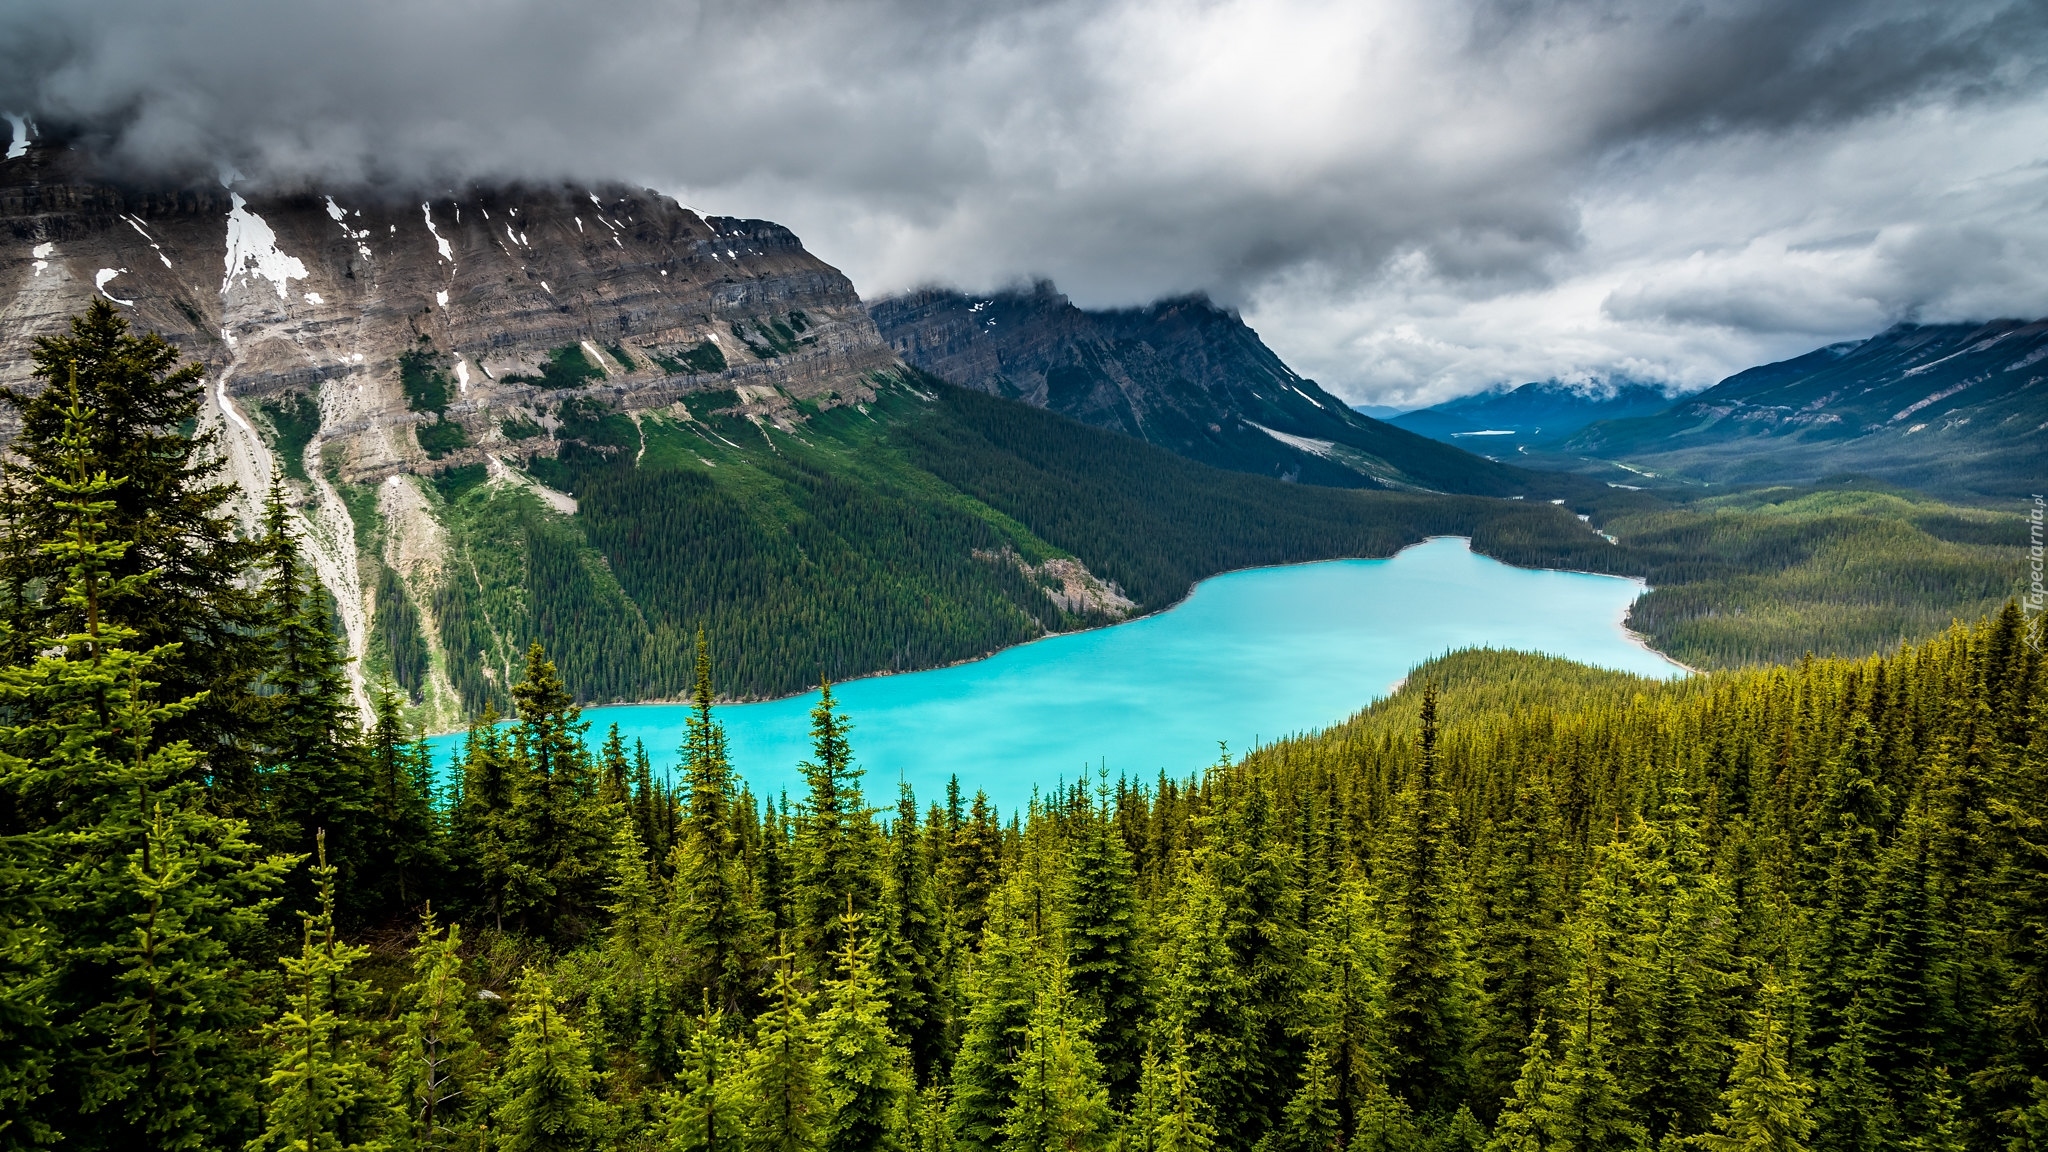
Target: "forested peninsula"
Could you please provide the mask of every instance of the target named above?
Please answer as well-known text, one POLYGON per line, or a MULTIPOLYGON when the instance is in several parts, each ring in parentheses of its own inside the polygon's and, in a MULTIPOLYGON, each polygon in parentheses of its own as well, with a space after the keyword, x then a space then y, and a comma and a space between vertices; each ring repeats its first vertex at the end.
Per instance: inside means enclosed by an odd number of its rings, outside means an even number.
POLYGON ((1884 656, 1752 668, 1664 684, 1513 653, 1459 653, 1418 669, 1402 691, 1334 730, 1231 757, 1188 779, 1080 781, 1006 817, 956 786, 945 797, 871 796, 829 690, 814 713, 804 795, 761 799, 740 781, 711 708, 721 654, 697 647, 695 717, 673 782, 614 738, 589 751, 577 702, 540 645, 529 651, 507 726, 480 715, 450 778, 437 778, 390 695, 361 726, 328 613, 275 495, 257 535, 238 533, 203 425, 199 372, 100 308, 36 349, 38 392, 0 394, 19 421, 0 512, 0 1147, 102 1149, 653 1149, 695 1152, 1520 1152, 1627 1149, 2034 1149, 2048 1142, 2048 698, 2037 631, 2016 607, 1884 656))

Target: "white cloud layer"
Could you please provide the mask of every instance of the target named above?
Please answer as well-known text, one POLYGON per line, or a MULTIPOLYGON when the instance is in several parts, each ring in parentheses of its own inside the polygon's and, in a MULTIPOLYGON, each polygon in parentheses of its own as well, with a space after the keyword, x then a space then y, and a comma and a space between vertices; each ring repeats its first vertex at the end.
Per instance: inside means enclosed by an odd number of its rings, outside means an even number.
POLYGON ((1526 378, 1623 375, 1697 386, 1750 363, 1873 331, 1895 320, 2048 315, 2048 11, 2028 0, 1692 0, 1054 0, 993 6, 971 0, 597 0, 367 0, 347 8, 241 0, 18 1, 0 13, 0 104, 103 133, 135 164, 230 162, 263 180, 434 185, 487 176, 629 180, 673 191, 703 210, 780 219, 871 295, 933 281, 980 289, 1043 274, 1085 305, 1122 305, 1195 290, 1237 305, 1291 364, 1354 399, 1419 402, 1526 378))

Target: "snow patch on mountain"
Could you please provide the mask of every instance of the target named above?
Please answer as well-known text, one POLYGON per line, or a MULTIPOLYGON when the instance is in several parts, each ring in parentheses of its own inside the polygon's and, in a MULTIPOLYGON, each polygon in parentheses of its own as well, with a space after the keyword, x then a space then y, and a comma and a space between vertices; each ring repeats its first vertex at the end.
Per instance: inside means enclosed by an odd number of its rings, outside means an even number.
POLYGON ((302 261, 278 250, 276 233, 261 217, 247 209, 245 200, 238 194, 231 194, 231 209, 229 213, 224 276, 221 291, 226 295, 239 277, 259 276, 272 282, 281 301, 286 299, 290 279, 307 279, 308 271, 302 261))

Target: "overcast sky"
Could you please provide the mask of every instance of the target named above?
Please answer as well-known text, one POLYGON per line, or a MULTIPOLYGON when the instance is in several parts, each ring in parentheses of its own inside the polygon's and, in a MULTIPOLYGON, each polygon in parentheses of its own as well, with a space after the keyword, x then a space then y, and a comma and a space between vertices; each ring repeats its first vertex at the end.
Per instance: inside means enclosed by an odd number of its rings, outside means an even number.
POLYGON ((1868 334, 1896 321, 2048 315, 2048 5, 2035 0, 1704 0, 1049 0, 740 0, 384 0, 309 6, 266 0, 10 0, 0 11, 0 108, 106 127, 136 162, 227 160, 255 178, 443 184, 493 174, 634 182, 673 193, 700 211, 780 220, 872 296, 931 282, 978 290, 1048 276, 1083 306, 1129 305, 1196 290, 1236 307, 1294 367, 1355 401, 1427 402, 1506 381, 1622 375, 1696 388, 1749 364, 1868 334))

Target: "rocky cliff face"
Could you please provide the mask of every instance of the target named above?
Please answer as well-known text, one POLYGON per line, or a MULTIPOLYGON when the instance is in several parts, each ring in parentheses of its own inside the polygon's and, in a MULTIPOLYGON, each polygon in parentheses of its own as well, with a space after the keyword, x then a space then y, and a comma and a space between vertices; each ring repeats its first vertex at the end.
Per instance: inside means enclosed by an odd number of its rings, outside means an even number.
POLYGON ((732 390, 736 414, 786 426, 799 400, 814 410, 871 398, 870 375, 897 365, 847 278, 805 251, 794 235, 770 222, 701 216, 655 193, 620 187, 472 187, 407 198, 347 188, 247 195, 231 182, 141 186, 107 176, 80 150, 42 143, 0 164, 0 383, 26 383, 32 339, 58 331, 97 293, 121 304, 137 328, 159 330, 208 371, 209 419, 220 425, 231 471, 255 500, 276 468, 289 474, 321 575, 337 595, 353 650, 364 654, 376 596, 358 562, 359 545, 404 576, 431 579, 439 540, 419 476, 484 463, 499 483, 532 483, 507 467, 556 450, 548 431, 569 415, 664 410, 689 393, 732 390), (381 533, 371 542, 340 491, 374 484, 381 533))
POLYGON ((1211 465, 1316 484, 1506 494, 1523 492, 1526 481, 1508 468, 1359 414, 1284 364, 1239 317, 1198 296, 1164 300, 1142 309, 1091 311, 1078 308, 1046 282, 1030 290, 975 297, 936 288, 880 300, 869 306, 883 336, 902 359, 950 382, 1045 407, 1091 424, 1125 433, 1211 465))

